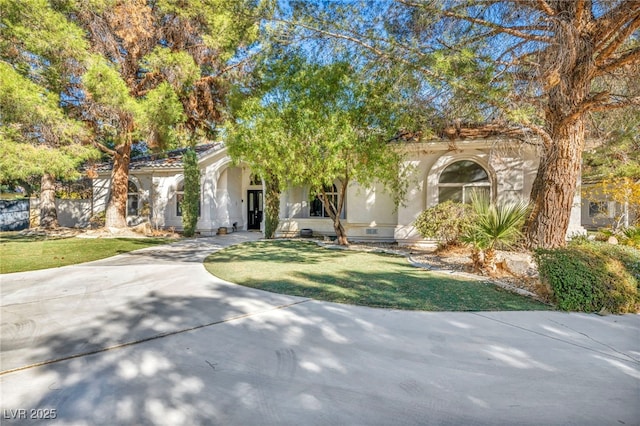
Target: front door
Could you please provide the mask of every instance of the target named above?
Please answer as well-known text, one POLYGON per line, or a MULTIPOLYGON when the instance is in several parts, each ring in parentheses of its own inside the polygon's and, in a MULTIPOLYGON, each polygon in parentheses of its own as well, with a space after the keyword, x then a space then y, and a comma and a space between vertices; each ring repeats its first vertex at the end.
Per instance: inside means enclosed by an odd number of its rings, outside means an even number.
POLYGON ((248 230, 256 229, 260 229, 260 225, 262 221, 263 211, 263 190, 248 190, 248 230))

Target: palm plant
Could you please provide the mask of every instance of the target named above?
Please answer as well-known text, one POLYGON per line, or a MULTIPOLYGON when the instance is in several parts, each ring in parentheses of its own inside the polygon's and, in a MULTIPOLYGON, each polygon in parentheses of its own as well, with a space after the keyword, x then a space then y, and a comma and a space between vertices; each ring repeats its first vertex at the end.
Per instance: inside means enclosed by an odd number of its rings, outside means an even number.
POLYGON ((472 225, 462 240, 472 245, 472 258, 475 267, 481 266, 490 273, 496 272, 496 248, 501 247, 510 247, 522 237, 521 229, 529 212, 529 203, 521 201, 497 204, 491 203, 488 197, 473 193, 471 197, 473 209, 477 217, 472 225), (484 253, 484 259, 479 258, 484 253))

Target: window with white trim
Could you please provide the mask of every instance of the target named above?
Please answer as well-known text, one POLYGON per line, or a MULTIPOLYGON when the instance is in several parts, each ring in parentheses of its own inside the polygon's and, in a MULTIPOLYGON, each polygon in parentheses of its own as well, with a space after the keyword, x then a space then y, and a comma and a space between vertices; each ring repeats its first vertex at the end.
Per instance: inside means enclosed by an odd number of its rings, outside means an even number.
POLYGON ((138 188, 136 184, 130 180, 128 181, 127 206, 127 215, 131 216, 135 216, 139 214, 139 203, 140 197, 138 188))
POLYGON ((599 216, 603 217, 609 215, 609 207, 608 202, 604 201, 589 201, 589 217, 592 218, 599 216))
POLYGON ((480 195, 491 196, 491 186, 489 176, 485 169, 475 162, 470 160, 463 160, 452 163, 444 169, 439 178, 438 191, 438 203, 450 200, 456 202, 467 203, 471 203, 471 194, 475 192, 480 195))
MULTIPOLYGON (((184 184, 182 181, 178 187, 176 191, 176 216, 181 217, 182 215, 182 204, 184 197, 184 184)), ((202 216, 201 215, 201 203, 199 199, 198 206, 198 217, 202 216)))
MULTIPOLYGON (((315 195, 310 204, 309 217, 318 217, 329 218, 330 216, 326 210, 323 202, 320 197, 322 194, 321 193, 315 195)), ((338 204, 338 191, 336 185, 332 185, 324 188, 326 195, 332 204, 337 208, 338 204)), ((340 217, 344 219, 344 206, 340 216, 340 217)))

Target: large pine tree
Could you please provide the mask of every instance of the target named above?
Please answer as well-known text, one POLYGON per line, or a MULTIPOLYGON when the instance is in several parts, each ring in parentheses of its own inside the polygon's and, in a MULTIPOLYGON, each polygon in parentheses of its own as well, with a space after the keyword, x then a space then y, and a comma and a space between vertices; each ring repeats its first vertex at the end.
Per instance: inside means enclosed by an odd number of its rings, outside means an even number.
POLYGON ((589 114, 640 106, 637 66, 640 62, 640 0, 556 0, 519 1, 487 0, 437 1, 411 0, 381 1, 374 2, 340 2, 291 3, 273 20, 288 38, 329 40, 335 51, 355 51, 374 68, 399 67, 421 76, 424 82, 421 93, 431 94, 431 102, 446 120, 458 123, 471 120, 491 121, 491 131, 509 134, 535 134, 539 141, 541 159, 531 196, 534 206, 525 226, 528 243, 534 247, 556 247, 564 244, 578 179, 586 135, 585 121, 589 114))
POLYGON ((88 49, 81 30, 68 22, 62 14, 55 11, 45 2, 34 0, 0 0, 0 119, 0 181, 24 180, 33 176, 41 176, 40 205, 40 225, 49 228, 58 226, 54 184, 56 179, 78 177, 77 168, 82 162, 97 155, 89 146, 90 132, 82 123, 69 116, 69 102, 74 90, 74 82, 78 80, 80 71, 79 66, 88 49))
POLYGON ((186 132, 190 138, 199 129, 209 133, 221 119, 224 98, 231 78, 242 66, 233 58, 241 48, 252 41, 256 30, 255 5, 253 1, 202 0, 186 2, 131 0, 96 0, 89 2, 74 2, 66 11, 67 17, 86 31, 91 49, 95 54, 88 62, 88 69, 83 80, 88 95, 82 105, 84 118, 92 122, 99 137, 98 147, 113 158, 111 181, 111 195, 107 206, 106 227, 126 227, 126 206, 129 162, 133 142, 145 141, 150 149, 165 149, 178 144, 179 132, 186 132))

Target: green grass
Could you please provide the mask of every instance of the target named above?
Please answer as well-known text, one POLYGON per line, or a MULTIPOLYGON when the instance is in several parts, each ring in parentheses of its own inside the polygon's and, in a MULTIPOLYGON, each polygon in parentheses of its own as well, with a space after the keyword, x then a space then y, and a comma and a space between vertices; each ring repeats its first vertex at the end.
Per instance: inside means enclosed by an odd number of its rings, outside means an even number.
POLYGON ((82 238, 49 238, 42 236, 22 236, 16 233, 6 232, 8 233, 0 233, 0 274, 58 267, 96 260, 154 245, 166 243, 170 240, 157 238, 143 238, 137 239, 115 238, 96 239, 82 238))
POLYGON ((551 308, 533 300, 505 291, 489 283, 466 279, 428 271, 411 266, 404 257, 386 254, 327 249, 310 242, 282 240, 274 240, 240 244, 212 254, 205 261, 205 267, 211 273, 225 280, 246 286, 274 292, 328 301, 366 306, 413 310, 442 311, 531 310, 545 310, 551 308))

